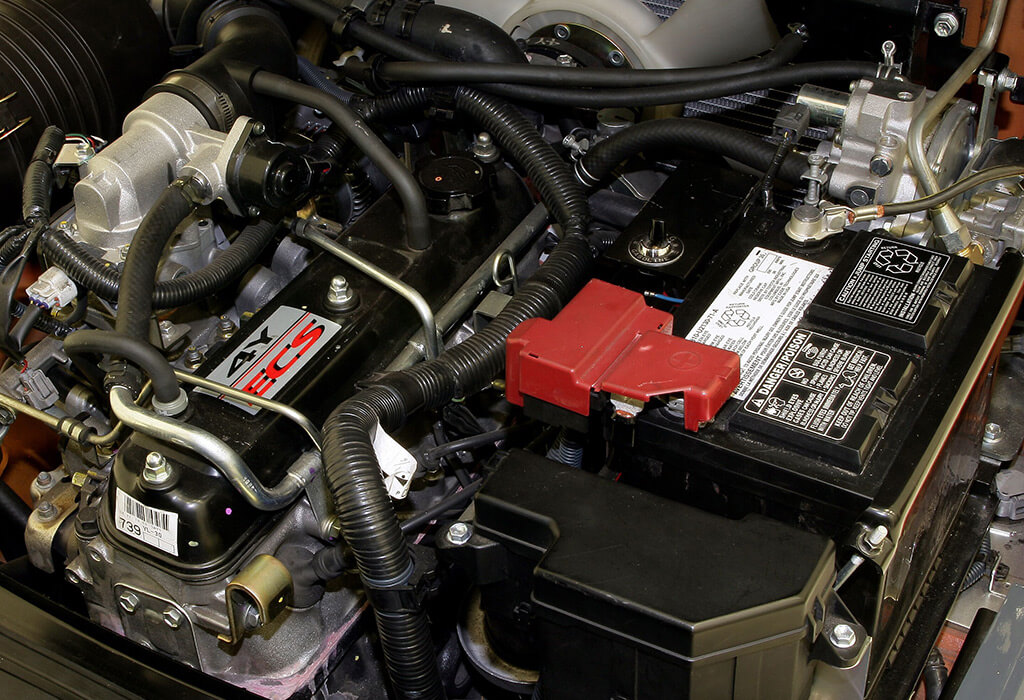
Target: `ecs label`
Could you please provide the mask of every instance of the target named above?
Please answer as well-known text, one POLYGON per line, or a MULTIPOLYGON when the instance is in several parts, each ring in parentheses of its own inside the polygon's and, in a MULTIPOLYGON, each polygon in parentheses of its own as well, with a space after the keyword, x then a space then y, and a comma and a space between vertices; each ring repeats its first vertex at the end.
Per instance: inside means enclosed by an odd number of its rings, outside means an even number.
MULTIPOLYGON (((340 328, 338 324, 304 310, 284 306, 279 308, 254 331, 245 338, 233 354, 216 367, 207 377, 212 380, 226 384, 245 392, 267 398, 272 398, 291 381, 314 356, 329 344, 340 328)), ((227 401, 252 414, 256 414, 259 408, 250 404, 237 402, 218 394, 219 399, 227 401)), ((215 392, 204 392, 215 396, 215 392)))

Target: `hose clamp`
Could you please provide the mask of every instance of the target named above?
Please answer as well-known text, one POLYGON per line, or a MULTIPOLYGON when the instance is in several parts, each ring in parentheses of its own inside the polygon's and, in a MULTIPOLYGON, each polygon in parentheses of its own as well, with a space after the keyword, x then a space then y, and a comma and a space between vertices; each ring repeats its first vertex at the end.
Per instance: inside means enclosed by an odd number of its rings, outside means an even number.
POLYGON ((188 398, 185 390, 179 387, 179 394, 174 400, 166 402, 161 401, 154 397, 151 402, 153 410, 159 415, 171 417, 181 414, 188 406, 188 398))
POLYGON ((356 8, 350 6, 340 11, 337 17, 331 27, 331 34, 337 37, 341 37, 344 33, 352 20, 363 18, 363 12, 356 8))
POLYGON ((375 610, 387 613, 414 612, 421 610, 423 601, 430 588, 436 568, 436 557, 432 550, 423 547, 414 546, 410 548, 410 564, 406 572, 390 581, 377 581, 363 576, 362 578, 367 598, 375 610))

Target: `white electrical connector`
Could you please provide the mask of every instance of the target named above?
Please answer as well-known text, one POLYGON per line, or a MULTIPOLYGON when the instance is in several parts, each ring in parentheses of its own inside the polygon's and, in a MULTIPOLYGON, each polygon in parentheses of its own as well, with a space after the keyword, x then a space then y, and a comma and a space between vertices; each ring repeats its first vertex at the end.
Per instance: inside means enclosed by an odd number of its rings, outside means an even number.
POLYGON ((29 286, 26 291, 29 298, 35 305, 52 310, 58 310, 70 304, 77 297, 78 289, 74 282, 61 270, 55 267, 50 267, 40 275, 38 279, 29 286))

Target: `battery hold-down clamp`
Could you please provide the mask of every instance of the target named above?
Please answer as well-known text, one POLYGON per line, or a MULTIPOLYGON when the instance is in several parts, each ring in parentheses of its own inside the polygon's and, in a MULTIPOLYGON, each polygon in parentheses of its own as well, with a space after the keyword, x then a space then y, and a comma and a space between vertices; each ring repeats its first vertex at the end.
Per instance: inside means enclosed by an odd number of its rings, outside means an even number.
POLYGON ((641 294, 598 280, 593 280, 552 320, 536 318, 521 323, 507 338, 506 394, 509 401, 520 406, 539 408, 550 414, 551 407, 580 416, 589 416, 597 400, 607 394, 617 415, 633 419, 653 397, 667 397, 675 413, 682 409, 685 429, 695 431, 713 418, 740 382, 740 359, 738 354, 671 335, 673 319, 669 313, 647 306, 641 294))

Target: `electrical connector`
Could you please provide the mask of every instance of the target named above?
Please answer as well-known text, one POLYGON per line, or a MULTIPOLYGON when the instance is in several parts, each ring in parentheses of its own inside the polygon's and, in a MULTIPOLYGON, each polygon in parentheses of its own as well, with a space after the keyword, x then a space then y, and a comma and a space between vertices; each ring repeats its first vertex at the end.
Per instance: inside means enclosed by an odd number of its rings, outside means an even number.
POLYGON ((77 297, 78 289, 74 282, 59 268, 51 267, 41 274, 38 279, 29 286, 26 291, 29 298, 35 305, 52 310, 58 310, 70 304, 77 297))

